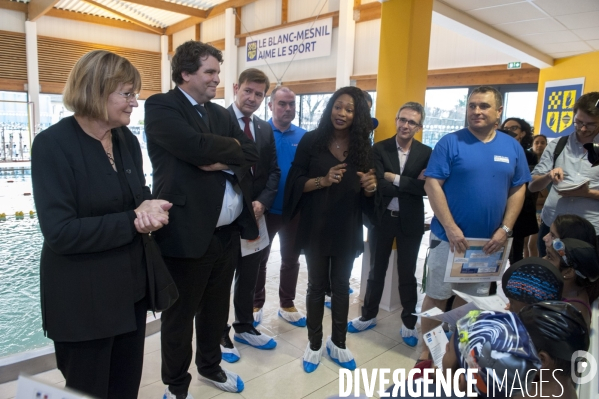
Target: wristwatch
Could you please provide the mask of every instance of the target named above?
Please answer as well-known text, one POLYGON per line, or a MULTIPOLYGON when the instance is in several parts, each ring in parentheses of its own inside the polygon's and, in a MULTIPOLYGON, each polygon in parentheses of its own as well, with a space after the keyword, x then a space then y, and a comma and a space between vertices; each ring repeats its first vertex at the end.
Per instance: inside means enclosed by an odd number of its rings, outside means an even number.
POLYGON ((509 226, 503 225, 500 228, 504 230, 506 233, 507 237, 512 237, 513 233, 513 230, 508 227, 509 226))

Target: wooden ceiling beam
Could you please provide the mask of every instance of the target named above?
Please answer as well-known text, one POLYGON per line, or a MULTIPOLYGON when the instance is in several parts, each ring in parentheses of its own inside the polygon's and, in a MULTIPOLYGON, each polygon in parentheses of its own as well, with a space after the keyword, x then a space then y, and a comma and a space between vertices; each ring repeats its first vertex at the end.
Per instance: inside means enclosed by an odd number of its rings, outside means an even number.
POLYGON ((198 17, 203 18, 207 18, 207 11, 179 4, 177 4, 160 0, 123 0, 123 1, 131 3, 150 7, 162 10, 169 11, 185 15, 198 17))
POLYGON ((28 7, 26 3, 23 3, 6 0, 0 0, 0 9, 4 9, 23 12, 26 13, 28 12, 28 7))
POLYGON ((184 20, 167 27, 164 34, 167 35, 172 35, 172 34, 198 24, 206 20, 208 18, 191 17, 184 20))
POLYGON ((53 9, 47 12, 46 16, 65 19, 98 24, 106 26, 124 29, 138 31, 148 33, 147 29, 141 27, 130 22, 87 14, 57 9, 53 9))
POLYGON ((31 21, 35 21, 44 15, 50 10, 54 7, 54 5, 60 0, 31 0, 28 4, 27 16, 27 20, 31 21))
POLYGON ((151 26, 132 17, 124 13, 122 13, 109 7, 97 2, 93 0, 81 0, 94 6, 114 14, 139 26, 140 26, 153 33, 161 35, 164 34, 164 29, 151 26))
POLYGON ((223 14, 227 8, 236 8, 251 4, 258 0, 229 0, 214 7, 208 10, 207 17, 208 19, 223 14))

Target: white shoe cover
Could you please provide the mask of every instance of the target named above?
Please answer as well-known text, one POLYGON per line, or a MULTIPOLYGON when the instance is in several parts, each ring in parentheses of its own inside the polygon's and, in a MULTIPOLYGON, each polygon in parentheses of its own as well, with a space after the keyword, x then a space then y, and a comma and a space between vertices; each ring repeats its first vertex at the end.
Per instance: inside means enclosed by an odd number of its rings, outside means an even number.
POLYGON ((375 318, 365 321, 360 320, 360 316, 348 322, 348 332, 353 333, 361 332, 375 327, 377 323, 376 318, 375 318))
POLYGON ((282 308, 280 309, 279 310, 279 316, 291 324, 300 327, 305 327, 306 325, 306 316, 298 310, 299 311, 293 312, 288 312, 282 309, 282 308))
POLYGON ((418 338, 418 334, 416 329, 408 329, 404 326, 402 325, 400 332, 401 336, 404 338, 410 337, 414 337, 418 338))
POLYGON ((327 352, 330 358, 336 363, 342 367, 352 370, 356 369, 356 364, 353 355, 349 349, 342 349, 336 346, 332 341, 330 335, 327 339, 326 346, 327 352))
POLYGON ((330 310, 331 306, 331 300, 332 302, 331 296, 325 295, 325 306, 329 308, 330 310))
POLYGON ((237 393, 242 392, 244 388, 244 384, 240 377, 236 374, 228 370, 224 369, 223 370, 228 378, 225 382, 221 383, 211 380, 201 376, 198 376, 198 379, 205 382, 208 382, 214 385, 218 388, 224 391, 228 392, 237 393))
POLYGON ((253 312, 253 317, 254 319, 253 326, 256 327, 262 322, 263 314, 263 308, 259 308, 261 309, 257 312, 253 312))
POLYGON ((321 360, 322 356, 322 347, 317 351, 313 351, 310 347, 310 343, 308 343, 305 352, 303 356, 303 367, 306 372, 309 373, 313 372, 318 366, 321 360))
MULTIPOLYGON (((170 388, 166 387, 165 394, 163 395, 163 399, 176 399, 176 395, 172 394, 169 389, 170 388)), ((192 395, 189 393, 188 392, 186 399, 194 399, 192 395)))
POLYGON ((239 360, 240 358, 240 354, 236 347, 231 348, 227 348, 222 345, 220 345, 222 357, 222 359, 229 363, 233 363, 239 360))
POLYGON ((268 335, 262 333, 259 335, 255 335, 245 332, 247 333, 235 333, 234 336, 235 341, 243 343, 254 347, 260 349, 272 349, 276 347, 276 342, 273 338, 268 335))

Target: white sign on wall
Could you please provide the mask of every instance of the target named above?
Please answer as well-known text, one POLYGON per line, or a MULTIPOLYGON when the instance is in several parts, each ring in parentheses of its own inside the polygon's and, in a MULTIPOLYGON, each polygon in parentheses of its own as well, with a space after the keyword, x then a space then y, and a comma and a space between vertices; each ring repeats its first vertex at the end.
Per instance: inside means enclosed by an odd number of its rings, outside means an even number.
POLYGON ((246 38, 246 66, 251 67, 262 65, 271 64, 293 60, 307 59, 326 56, 330 55, 331 49, 332 27, 332 18, 328 18, 269 32, 246 38))

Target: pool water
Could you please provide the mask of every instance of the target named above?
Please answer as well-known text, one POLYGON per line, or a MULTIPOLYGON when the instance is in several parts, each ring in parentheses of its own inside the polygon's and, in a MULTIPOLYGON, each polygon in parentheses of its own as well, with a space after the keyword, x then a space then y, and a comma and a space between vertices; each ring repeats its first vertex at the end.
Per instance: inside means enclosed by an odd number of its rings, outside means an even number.
POLYGON ((53 342, 43 336, 42 327, 39 288, 39 260, 43 239, 36 216, 30 217, 29 210, 35 211, 32 193, 30 167, 3 168, 0 163, 0 214, 6 214, 6 220, 0 219, 0 357, 1 357, 49 345, 53 342), (24 212, 24 217, 15 217, 15 212, 24 212))

